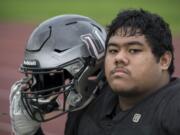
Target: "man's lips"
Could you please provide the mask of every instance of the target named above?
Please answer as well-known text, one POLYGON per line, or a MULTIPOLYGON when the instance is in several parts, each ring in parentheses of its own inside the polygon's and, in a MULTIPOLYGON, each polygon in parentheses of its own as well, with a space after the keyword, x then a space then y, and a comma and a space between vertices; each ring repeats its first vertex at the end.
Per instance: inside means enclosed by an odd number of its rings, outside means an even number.
POLYGON ((128 75, 129 73, 129 71, 127 69, 123 68, 116 68, 111 71, 111 75, 120 76, 124 75, 128 75))

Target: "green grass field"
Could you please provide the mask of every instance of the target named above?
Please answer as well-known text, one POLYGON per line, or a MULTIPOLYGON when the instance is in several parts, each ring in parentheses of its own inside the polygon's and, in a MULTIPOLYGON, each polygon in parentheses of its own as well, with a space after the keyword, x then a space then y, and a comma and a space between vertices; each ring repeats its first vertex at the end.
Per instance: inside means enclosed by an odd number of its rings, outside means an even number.
POLYGON ((142 8, 161 15, 170 25, 172 29, 173 33, 179 34, 180 32, 180 14, 179 10, 180 6, 180 0, 124 0, 30 0, 32 1, 24 0, 5 0, 0 2, 0 21, 12 21, 33 22, 38 23, 43 21, 46 19, 50 18, 50 17, 62 14, 79 14, 91 17, 100 23, 104 25, 107 25, 115 16, 120 10, 128 8, 142 8))

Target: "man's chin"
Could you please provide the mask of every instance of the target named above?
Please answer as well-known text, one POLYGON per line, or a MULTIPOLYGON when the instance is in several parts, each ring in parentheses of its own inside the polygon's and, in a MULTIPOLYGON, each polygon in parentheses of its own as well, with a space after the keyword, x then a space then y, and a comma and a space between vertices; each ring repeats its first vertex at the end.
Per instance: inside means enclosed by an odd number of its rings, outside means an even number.
POLYGON ((132 98, 140 96, 140 94, 136 92, 117 92, 118 95, 125 98, 132 98))
POLYGON ((124 88, 120 87, 122 88, 118 87, 118 88, 113 87, 115 88, 112 87, 112 91, 122 97, 130 98, 140 96, 140 93, 135 90, 137 89, 124 88))

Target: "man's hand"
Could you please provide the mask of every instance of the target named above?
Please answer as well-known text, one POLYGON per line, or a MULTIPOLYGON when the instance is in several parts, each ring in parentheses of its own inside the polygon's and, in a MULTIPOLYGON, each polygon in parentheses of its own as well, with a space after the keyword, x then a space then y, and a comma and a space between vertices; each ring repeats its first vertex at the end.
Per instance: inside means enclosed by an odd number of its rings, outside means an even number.
POLYGON ((36 132, 40 127, 40 123, 31 119, 25 109, 22 103, 21 98, 20 90, 22 86, 21 81, 17 82, 11 87, 10 97, 9 95, 10 105, 10 112, 11 124, 13 132, 16 135, 34 135, 36 132))

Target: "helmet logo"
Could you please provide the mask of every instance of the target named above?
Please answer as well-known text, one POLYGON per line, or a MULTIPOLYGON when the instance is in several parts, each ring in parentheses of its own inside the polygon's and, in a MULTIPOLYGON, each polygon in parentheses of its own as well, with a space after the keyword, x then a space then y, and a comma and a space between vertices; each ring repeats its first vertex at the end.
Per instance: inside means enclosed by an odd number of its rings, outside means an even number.
POLYGON ((23 65, 25 66, 29 66, 34 67, 38 65, 36 60, 24 60, 23 65))
POLYGON ((90 33, 83 35, 81 35, 81 40, 85 43, 90 54, 90 55, 98 60, 102 58, 104 56, 105 52, 105 43, 103 39, 100 35, 97 30, 94 29, 93 31, 93 35, 90 33))

